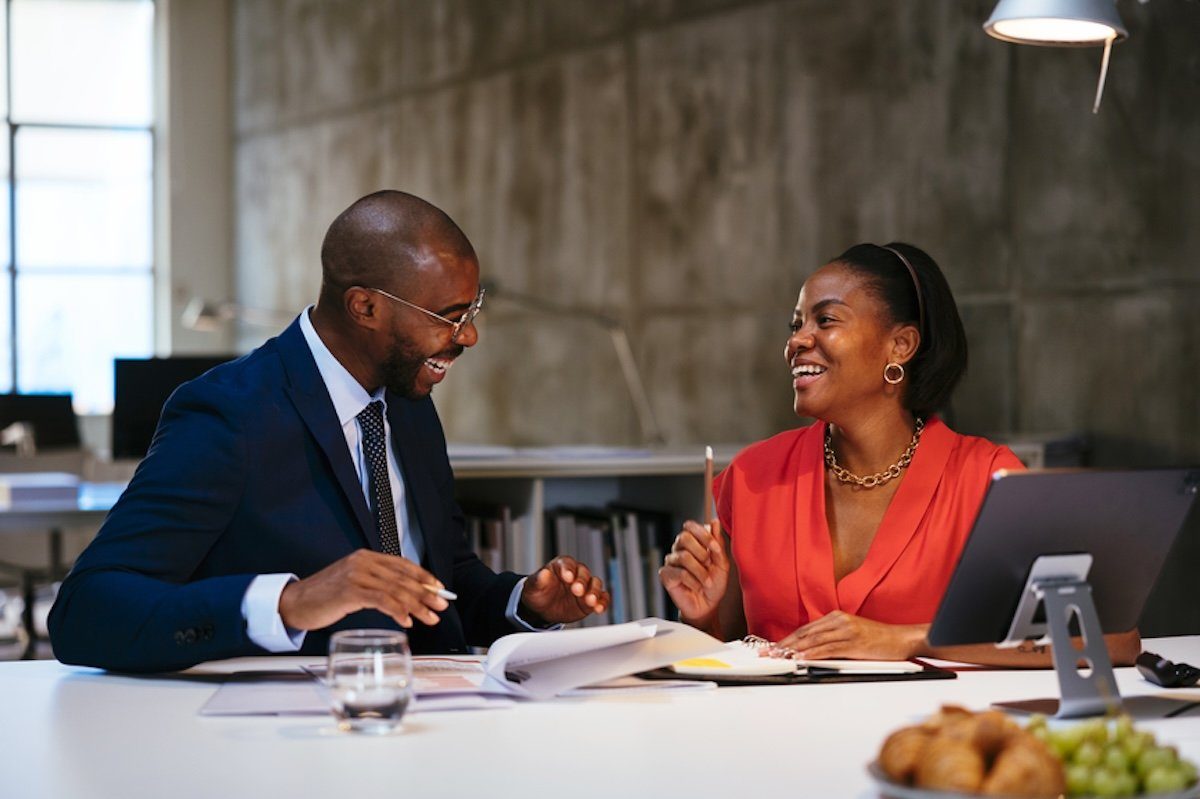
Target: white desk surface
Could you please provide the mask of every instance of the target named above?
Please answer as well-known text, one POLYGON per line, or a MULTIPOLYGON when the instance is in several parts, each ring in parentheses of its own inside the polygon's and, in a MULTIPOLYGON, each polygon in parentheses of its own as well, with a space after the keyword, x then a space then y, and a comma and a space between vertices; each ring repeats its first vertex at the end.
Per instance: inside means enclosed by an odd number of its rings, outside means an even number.
MULTIPOLYGON (((407 718, 402 733, 376 738, 337 733, 330 718, 215 718, 196 715, 217 684, 169 677, 120 676, 43 661, 0 664, 0 797, 94 797, 376 797, 607 797, 863 797, 875 796, 864 768, 890 730, 928 715, 946 701, 983 709, 990 701, 1055 695, 1056 684, 1051 671, 981 671, 961 673, 956 681, 753 687, 523 703, 508 709, 419 714, 407 718)), ((1189 758, 1200 761, 1200 715, 1142 723, 1189 758)), ((1146 648, 1175 660, 1200 663, 1200 636, 1146 641, 1146 648)), ((1161 692, 1130 669, 1119 669, 1118 682, 1125 695, 1161 692)), ((1200 701, 1200 687, 1171 693, 1200 701)))

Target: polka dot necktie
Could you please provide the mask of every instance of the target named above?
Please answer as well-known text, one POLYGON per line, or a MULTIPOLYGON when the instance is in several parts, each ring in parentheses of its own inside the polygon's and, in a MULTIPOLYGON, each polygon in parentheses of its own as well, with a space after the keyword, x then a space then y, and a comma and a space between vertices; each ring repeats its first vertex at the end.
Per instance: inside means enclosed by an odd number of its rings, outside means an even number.
POLYGON ((388 471, 382 401, 373 401, 357 415, 363 438, 363 447, 368 461, 370 490, 374 514, 382 552, 393 555, 400 555, 400 550, 397 524, 388 471))

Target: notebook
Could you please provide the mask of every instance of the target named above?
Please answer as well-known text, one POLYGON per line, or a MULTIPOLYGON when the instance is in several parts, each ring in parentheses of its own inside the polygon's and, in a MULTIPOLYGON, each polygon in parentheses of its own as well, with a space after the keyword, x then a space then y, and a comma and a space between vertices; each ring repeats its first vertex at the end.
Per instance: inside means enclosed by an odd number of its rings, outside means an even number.
POLYGON ((720 651, 686 659, 641 675, 653 679, 694 679, 715 681, 720 685, 779 684, 900 680, 911 679, 953 679, 956 675, 952 672, 934 667, 922 661, 818 660, 797 659, 790 651, 780 649, 770 642, 757 636, 748 636, 741 640, 727 643, 720 651))

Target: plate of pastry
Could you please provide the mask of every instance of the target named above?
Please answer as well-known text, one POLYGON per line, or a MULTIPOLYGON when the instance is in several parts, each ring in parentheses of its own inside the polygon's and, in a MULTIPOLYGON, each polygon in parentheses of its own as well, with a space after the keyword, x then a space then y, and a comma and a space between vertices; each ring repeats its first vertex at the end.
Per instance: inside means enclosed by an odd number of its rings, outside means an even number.
POLYGON ((924 722, 896 730, 885 739, 877 759, 866 767, 882 796, 892 799, 959 799, 974 796, 1089 799, 1116 796, 1153 796, 1157 799, 1200 799, 1196 765, 1178 755, 1173 747, 1161 745, 1150 732, 1136 729, 1128 717, 1051 727, 1045 718, 1035 717, 1024 727, 997 709, 974 713, 958 706, 946 706, 924 722))

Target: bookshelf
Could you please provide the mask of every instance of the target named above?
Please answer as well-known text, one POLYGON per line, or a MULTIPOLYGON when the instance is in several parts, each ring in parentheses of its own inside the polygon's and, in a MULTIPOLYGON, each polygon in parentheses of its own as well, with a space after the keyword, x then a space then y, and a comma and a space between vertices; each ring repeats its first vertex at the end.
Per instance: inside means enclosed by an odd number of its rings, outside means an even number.
MULTIPOLYGON (((629 513, 654 524, 660 550, 671 541, 685 518, 699 518, 703 499, 704 447, 646 450, 584 447, 522 449, 512 448, 466 448, 450 446, 450 460, 455 473, 457 497, 468 517, 468 532, 479 545, 480 555, 488 565, 530 574, 559 552, 556 543, 563 534, 555 529, 556 518, 563 514, 614 517, 606 554, 617 562, 598 565, 581 552, 574 552, 600 573, 608 586, 614 585, 610 567, 620 568, 616 542, 612 538, 623 536, 619 526, 628 522, 629 513), (496 552, 494 532, 503 528, 503 542, 496 552)), ((657 590, 655 555, 649 546, 625 557, 640 559, 645 595, 657 590)), ((741 446, 714 446, 714 465, 718 470, 726 466, 741 446)), ((623 594, 631 591, 626 579, 623 594)))

